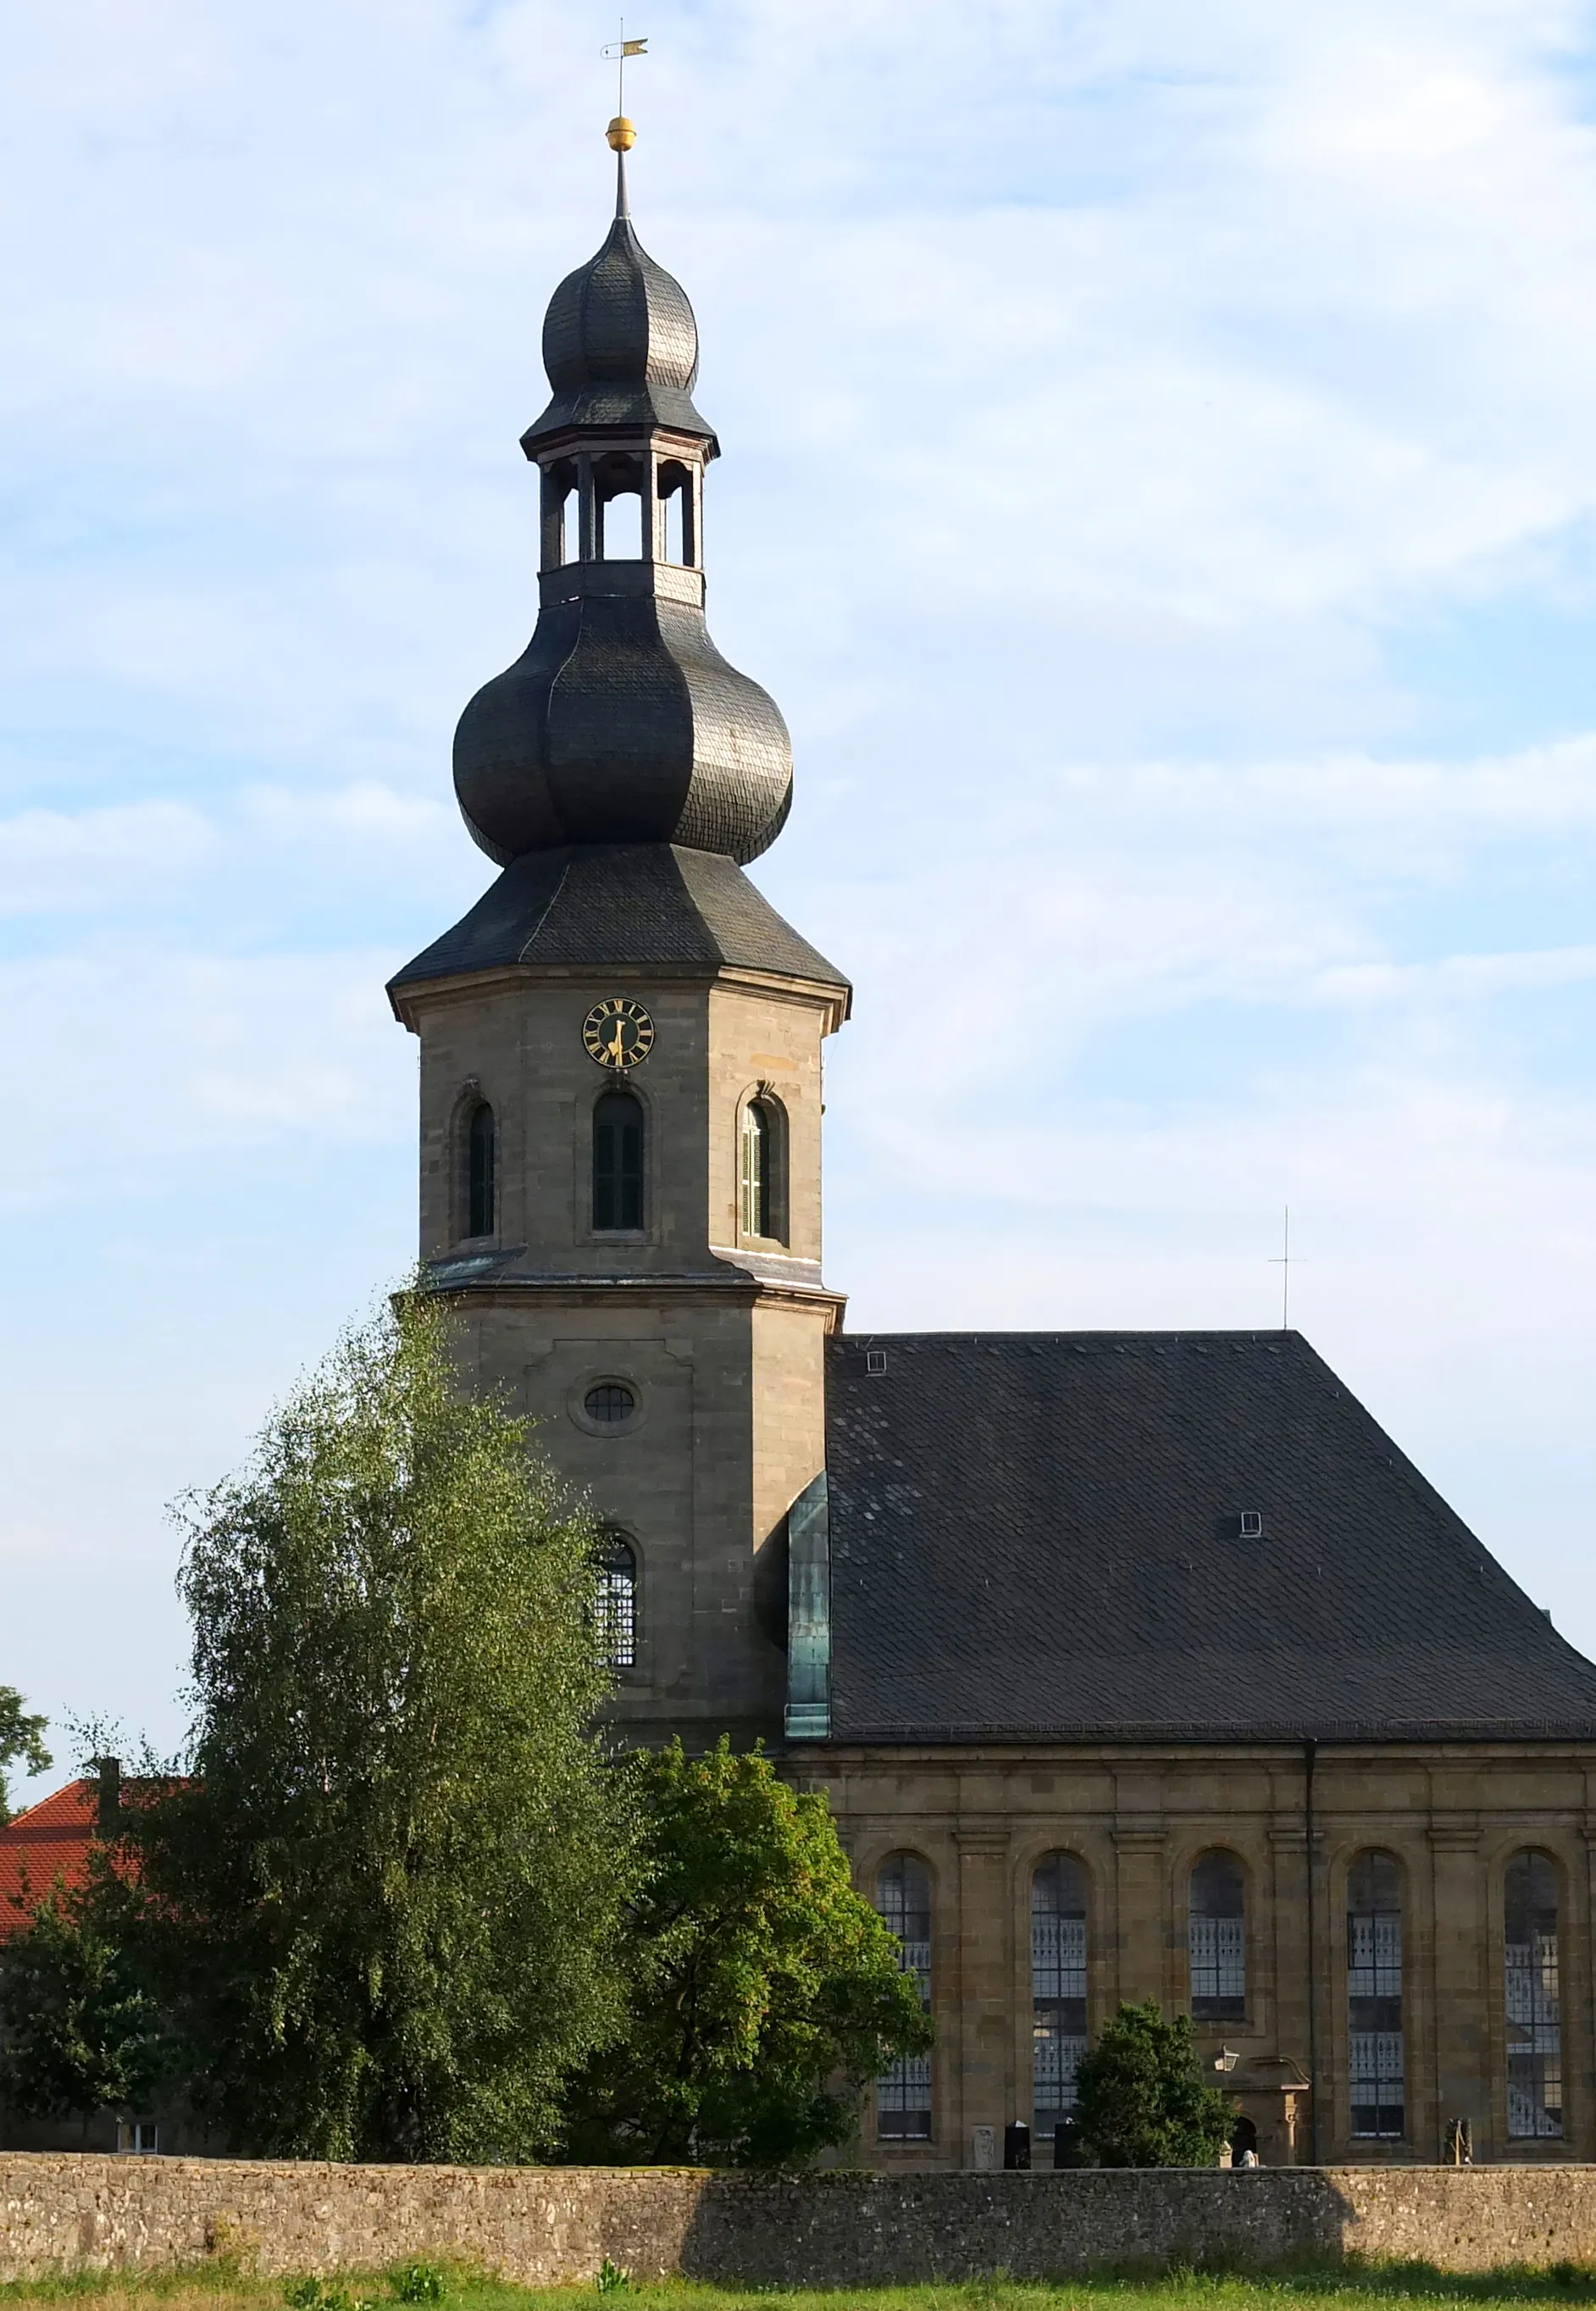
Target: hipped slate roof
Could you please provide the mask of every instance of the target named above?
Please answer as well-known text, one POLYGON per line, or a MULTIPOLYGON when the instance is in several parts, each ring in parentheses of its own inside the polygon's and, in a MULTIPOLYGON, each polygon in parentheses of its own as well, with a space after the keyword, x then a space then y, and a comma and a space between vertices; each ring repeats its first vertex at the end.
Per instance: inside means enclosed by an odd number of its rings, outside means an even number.
POLYGON ((828 1348, 833 1739, 877 1743, 1110 1738, 1596 1738, 1596 1669, 1568 1645, 1298 1334, 844 1335, 828 1348), (1239 1538, 1246 1511, 1261 1514, 1261 1538, 1239 1538))
POLYGON ((700 967, 731 966, 848 988, 842 974, 787 924, 730 859, 672 844, 579 846, 528 854, 512 862, 461 921, 397 973, 389 989, 507 965, 700 967))

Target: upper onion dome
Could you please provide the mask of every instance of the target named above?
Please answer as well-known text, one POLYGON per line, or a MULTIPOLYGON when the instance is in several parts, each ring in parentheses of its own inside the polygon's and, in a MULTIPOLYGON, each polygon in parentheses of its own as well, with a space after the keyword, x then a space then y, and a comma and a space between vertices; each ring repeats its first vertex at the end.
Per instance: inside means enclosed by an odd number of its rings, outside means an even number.
MULTIPOLYGON (((784 824, 791 800, 791 742, 774 700, 719 654, 704 624, 702 478, 718 444, 690 398, 697 364, 697 328, 685 292, 641 250, 627 214, 623 159, 615 225, 598 255, 559 286, 548 310, 543 348, 554 397, 521 444, 540 472, 542 533, 538 623, 525 652, 470 700, 456 728, 455 792, 474 840, 499 863, 564 846, 673 844, 746 863, 767 849, 784 824)), ((618 119, 609 134, 619 156, 633 132, 618 119)))
POLYGON ((693 309, 682 286, 643 250, 630 220, 623 154, 619 161, 616 216, 607 239, 594 257, 566 277, 554 293, 545 320, 541 350, 554 396, 545 410, 520 439, 526 451, 548 436, 580 425, 663 426, 714 441, 714 434, 690 398, 698 367, 698 337, 693 309))

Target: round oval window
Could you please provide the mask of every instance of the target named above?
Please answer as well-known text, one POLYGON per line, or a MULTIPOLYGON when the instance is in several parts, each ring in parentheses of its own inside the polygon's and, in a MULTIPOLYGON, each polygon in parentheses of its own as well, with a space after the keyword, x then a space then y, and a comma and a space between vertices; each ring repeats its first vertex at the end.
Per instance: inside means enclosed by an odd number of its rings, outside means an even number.
POLYGON ((584 1410, 588 1417, 597 1424, 610 1426, 622 1424, 632 1417, 637 1406, 632 1391, 622 1383, 605 1382, 589 1389, 584 1399, 584 1410))

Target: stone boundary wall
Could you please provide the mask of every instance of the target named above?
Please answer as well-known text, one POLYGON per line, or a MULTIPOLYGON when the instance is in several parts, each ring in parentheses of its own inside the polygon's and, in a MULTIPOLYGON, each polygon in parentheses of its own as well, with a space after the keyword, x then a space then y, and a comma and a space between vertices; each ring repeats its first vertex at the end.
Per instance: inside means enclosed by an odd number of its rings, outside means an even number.
POLYGON ((1420 2258, 1455 2271, 1565 2261, 1596 2264, 1596 2167, 1342 2168, 886 2176, 851 2172, 775 2180, 682 2169, 396 2167, 48 2153, 0 2154, 0 2280, 182 2264, 231 2251, 269 2273, 384 2267, 411 2255, 465 2259, 525 2284, 589 2281, 606 2257, 638 2275, 833 2287, 1007 2274, 1033 2280, 1129 2263, 1333 2261, 1349 2253, 1383 2259, 1420 2258))

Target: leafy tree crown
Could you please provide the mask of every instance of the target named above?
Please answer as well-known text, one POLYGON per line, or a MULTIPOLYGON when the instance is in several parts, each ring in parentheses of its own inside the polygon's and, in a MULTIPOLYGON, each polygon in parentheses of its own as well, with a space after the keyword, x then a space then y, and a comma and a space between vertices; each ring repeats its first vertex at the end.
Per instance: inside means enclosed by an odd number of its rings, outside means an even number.
POLYGON ((593 1523, 564 1500, 519 1420, 459 1385, 446 1304, 412 1291, 352 1331, 270 1419, 241 1473, 179 1505, 186 1542, 179 1587, 192 1619, 193 1719, 188 1771, 135 1782, 123 1819, 139 1893, 142 1959, 170 2015, 197 2113, 236 2147, 267 2154, 342 2158, 511 2159, 535 2156, 556 2127, 562 2080, 615 2028, 620 2004, 613 1948, 632 1867, 626 1791, 591 1728, 607 1685, 591 1628, 593 1523))
POLYGON ((48 1722, 44 1714, 28 1713, 22 1696, 13 1687, 0 1685, 0 1827, 10 1818, 8 1769, 17 1764, 23 1765, 31 1775, 48 1770, 53 1760, 42 1740, 48 1722))
POLYGON ((1121 2005, 1077 2065, 1076 2118, 1081 2140, 1106 2167, 1194 2167, 1213 2165, 1234 2124, 1234 2113, 1226 2097, 1205 2082, 1199 2072, 1191 2021, 1185 2014, 1165 2019, 1156 2001, 1121 2005))
POLYGON ((725 1738, 707 1756, 690 1757, 677 1742, 658 1754, 637 1753, 627 1770, 643 1822, 647 1873, 629 1906, 625 1946, 631 1996, 628 2027, 617 2044, 593 2063, 573 2094, 567 2149, 577 2158, 661 2161, 696 2156, 755 2167, 796 2163, 852 2136, 863 2084, 899 2054, 924 2051, 933 2035, 912 1978, 902 1973, 897 1941, 856 1890, 824 1796, 793 1792, 759 1750, 737 1755, 725 1738))

